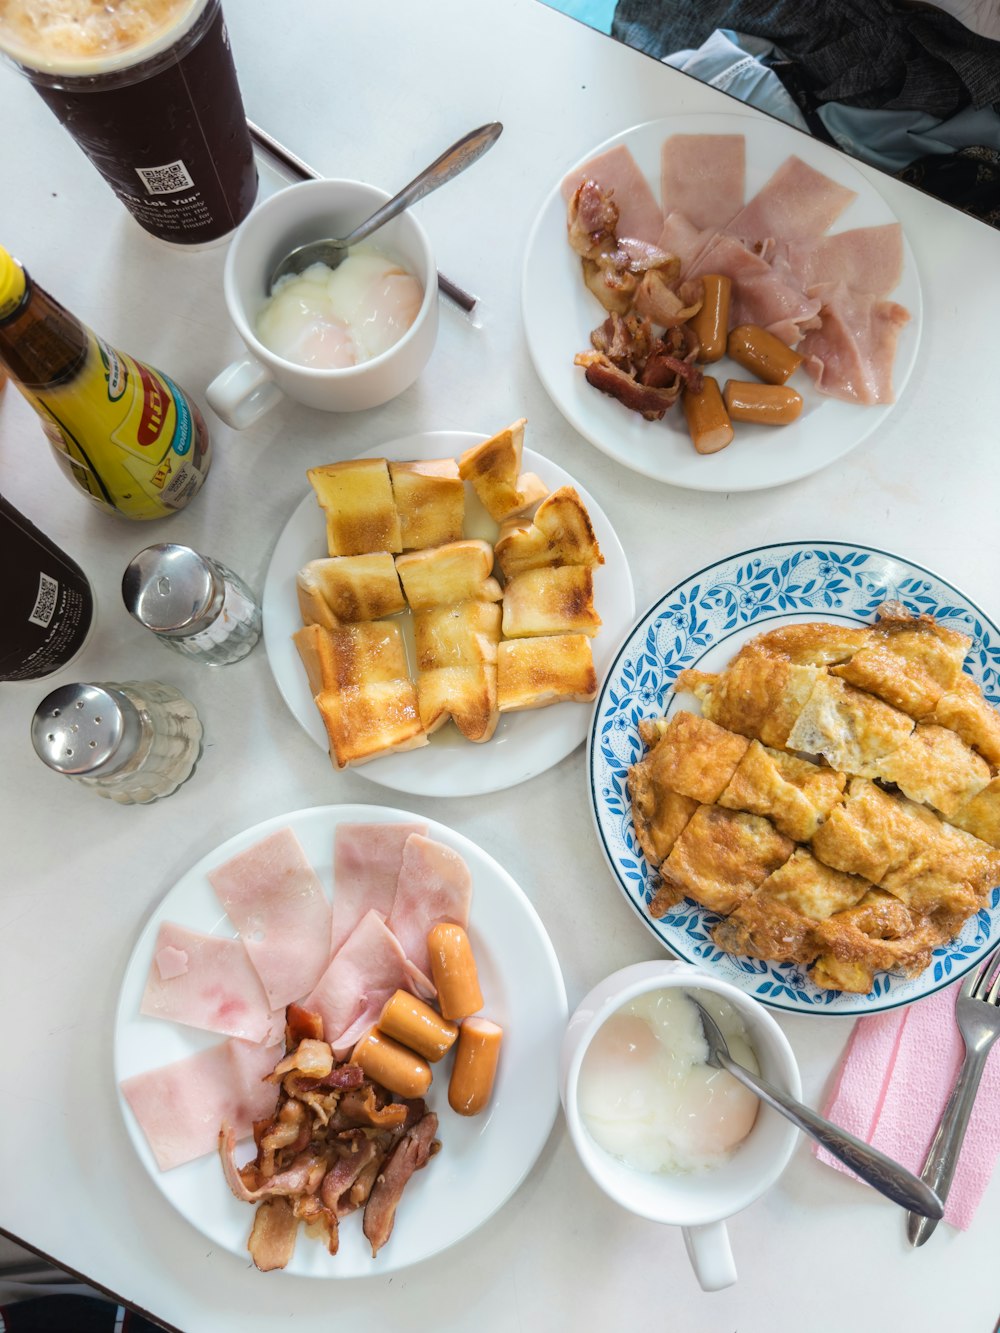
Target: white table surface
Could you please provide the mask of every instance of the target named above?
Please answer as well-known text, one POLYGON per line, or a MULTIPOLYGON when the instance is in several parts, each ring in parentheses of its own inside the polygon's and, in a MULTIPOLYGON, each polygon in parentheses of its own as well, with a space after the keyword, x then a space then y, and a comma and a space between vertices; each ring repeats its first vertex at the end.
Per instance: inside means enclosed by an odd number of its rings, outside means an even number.
MULTIPOLYGON (((904 399, 877 435, 837 467, 786 488, 729 496, 678 491, 621 469, 572 432, 540 387, 524 347, 519 310, 520 263, 531 221, 554 180, 591 146, 627 126, 672 113, 741 109, 735 102, 530 0, 383 1, 378 7, 303 0, 278 12, 264 0, 229 0, 227 15, 249 116, 326 174, 362 178, 395 190, 461 132, 493 118, 505 122, 502 140, 467 176, 417 206, 447 274, 482 298, 478 327, 444 303, 439 344, 419 383, 388 407, 343 419, 288 405, 239 437, 213 419, 216 459, 203 495, 170 523, 139 527, 98 513, 65 482, 27 405, 11 390, 0 399, 0 484, 5 495, 83 564, 98 594, 100 623, 82 657, 56 677, 0 687, 0 757, 5 795, 0 833, 0 1227, 187 1333, 326 1327, 360 1315, 369 1329, 627 1329, 756 1333, 811 1325, 989 1332, 997 1315, 996 1243, 1000 1180, 995 1178, 968 1234, 945 1227, 918 1253, 905 1244, 902 1214, 870 1190, 817 1163, 804 1143, 778 1186, 730 1224, 740 1283, 722 1294, 701 1294, 688 1267, 680 1233, 637 1220, 608 1201, 583 1173, 560 1121, 529 1180, 495 1219, 449 1253, 392 1278, 331 1283, 257 1274, 248 1262, 217 1251, 164 1202, 140 1166, 126 1136, 111 1072, 111 1020, 125 962, 151 909, 187 867, 236 831, 283 811, 349 800, 401 805, 454 826, 499 858, 535 902, 559 954, 572 1006, 605 973, 659 952, 616 888, 602 859, 586 805, 583 749, 522 788, 477 800, 400 798, 353 772, 338 774, 286 712, 261 649, 234 668, 211 672, 168 652, 124 615, 117 588, 126 560, 149 540, 183 541, 221 558, 259 587, 279 529, 304 492, 304 468, 422 428, 492 431, 525 414, 529 444, 564 465, 598 498, 617 527, 631 563, 640 610, 686 574, 737 549, 789 538, 857 540, 900 552, 938 571, 995 614, 998 609, 996 496, 1000 477, 996 288, 1000 235, 929 197, 862 167, 902 220, 920 268, 926 309, 919 360, 904 399), (160 678, 178 683, 203 713, 207 745, 196 776, 173 797, 148 807, 118 807, 47 771, 32 754, 27 725, 35 704, 56 682, 160 678)), ((220 297, 224 248, 187 256, 160 247, 140 232, 25 82, 0 71, 1 239, 53 293, 113 342, 165 368, 202 401, 207 381, 240 350, 220 297)), ((821 1101, 850 1030, 849 1020, 781 1016, 813 1104, 821 1101)))

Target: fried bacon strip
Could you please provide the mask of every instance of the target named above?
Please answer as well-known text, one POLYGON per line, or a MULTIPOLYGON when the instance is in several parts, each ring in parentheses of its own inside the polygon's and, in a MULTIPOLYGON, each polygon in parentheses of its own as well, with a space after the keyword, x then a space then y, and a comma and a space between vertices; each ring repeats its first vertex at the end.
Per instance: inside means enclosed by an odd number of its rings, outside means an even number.
POLYGON ((292 1257, 299 1222, 324 1239, 331 1255, 339 1249, 339 1221, 352 1211, 365 1207, 365 1233, 376 1253, 390 1236, 400 1196, 408 1180, 441 1147, 435 1136, 437 1120, 421 1099, 393 1099, 384 1088, 368 1079, 358 1065, 334 1062, 330 1046, 323 1040, 322 1019, 293 1004, 286 1012, 286 1054, 268 1077, 281 1085, 275 1115, 254 1125, 256 1157, 242 1167, 237 1166, 235 1132, 225 1123, 219 1133, 219 1153, 225 1178, 235 1198, 258 1205, 247 1248, 261 1271, 285 1267, 292 1257))

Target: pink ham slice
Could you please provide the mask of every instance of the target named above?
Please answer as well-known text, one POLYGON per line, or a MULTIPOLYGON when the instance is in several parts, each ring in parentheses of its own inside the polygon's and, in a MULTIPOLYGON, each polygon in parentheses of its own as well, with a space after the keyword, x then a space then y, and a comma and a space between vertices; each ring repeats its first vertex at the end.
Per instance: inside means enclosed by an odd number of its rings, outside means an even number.
POLYGON ((745 195, 745 140, 743 135, 679 135, 668 136, 661 148, 661 196, 664 214, 668 216, 673 211, 680 212, 695 228, 718 230, 726 226, 743 207, 745 195))
POLYGON ((807 296, 787 272, 783 274, 732 236, 720 234, 685 275, 691 278, 710 272, 730 277, 733 285, 730 325, 754 324, 767 329, 789 345, 796 345, 802 334, 802 329, 814 322, 820 307, 819 298, 807 296))
POLYGON ((613 200, 619 211, 619 219, 616 231, 617 238, 634 238, 655 246, 662 230, 663 214, 646 179, 628 148, 622 144, 590 159, 564 179, 560 190, 567 202, 586 179, 594 180, 603 190, 613 192, 613 200))
POLYGON ((446 846, 429 838, 414 834, 405 843, 396 896, 386 924, 400 942, 410 963, 425 975, 430 972, 427 937, 432 926, 443 920, 467 927, 472 895, 472 881, 468 867, 460 855, 446 846))
POLYGON ((173 1063, 123 1080, 120 1087, 146 1137, 160 1170, 169 1170, 216 1150, 221 1126, 227 1121, 238 1139, 251 1134, 253 1121, 274 1115, 278 1088, 263 1081, 280 1056, 281 1046, 264 1046, 231 1039, 173 1063))
POLYGON ((805 367, 821 392, 846 401, 867 404, 893 403, 892 371, 899 332, 910 318, 909 313, 899 304, 865 293, 853 292, 841 283, 816 289, 822 303, 819 328, 807 332, 797 350, 805 357, 805 367))
POLYGON ((675 210, 665 217, 657 247, 668 254, 676 256, 680 260, 682 276, 687 277, 690 269, 701 255, 714 241, 718 235, 717 228, 699 229, 683 214, 675 210))
POLYGON ((354 1043, 376 1020, 383 1004, 398 989, 410 989, 406 957, 399 941, 387 928, 377 911, 368 910, 320 977, 313 991, 303 1002, 305 1008, 321 1015, 324 1023, 324 1035, 338 1059, 353 1047, 354 1043))
POLYGON ((344 823, 337 826, 334 841, 334 893, 332 913, 331 957, 335 954, 367 911, 373 908, 385 918, 391 910, 403 857, 403 845, 412 833, 426 834, 427 825, 411 823, 344 823))
POLYGON ((202 934, 171 922, 162 922, 157 937, 154 956, 141 1005, 142 1014, 253 1042, 277 1041, 282 1037, 284 1011, 272 1012, 259 977, 241 941, 202 934), (179 955, 186 961, 183 970, 179 970, 179 955))
POLYGON ((777 238, 788 243, 814 242, 822 236, 856 197, 856 193, 836 182, 793 155, 787 158, 743 209, 731 220, 724 230, 737 237, 752 249, 766 246, 777 238))
POLYGON ((208 873, 208 878, 227 914, 235 925, 265 989, 270 1007, 278 1010, 312 990, 329 961, 331 908, 321 885, 293 831, 287 827, 272 834, 208 873))
POLYGON ((823 237, 811 245, 793 244, 786 247, 785 263, 805 291, 819 284, 842 283, 855 290, 886 297, 901 281, 903 265, 902 229, 899 223, 891 223, 878 226, 851 229, 823 237))

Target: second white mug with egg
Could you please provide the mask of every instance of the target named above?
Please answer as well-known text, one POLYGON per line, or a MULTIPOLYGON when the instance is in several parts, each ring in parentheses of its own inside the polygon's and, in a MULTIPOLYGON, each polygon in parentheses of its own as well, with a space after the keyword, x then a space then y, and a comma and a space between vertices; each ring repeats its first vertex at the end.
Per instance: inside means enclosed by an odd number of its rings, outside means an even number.
POLYGON ((690 1172, 641 1171, 629 1166, 596 1143, 581 1113, 579 1094, 581 1067, 596 1035, 611 1016, 641 996, 667 989, 713 993, 731 1004, 743 1022, 762 1076, 799 1099, 802 1086, 796 1060, 781 1029, 765 1008, 733 986, 685 963, 668 960, 636 964, 609 976, 584 997, 569 1022, 561 1052, 560 1093, 569 1132, 583 1164, 596 1183, 621 1206, 652 1221, 681 1226, 691 1263, 702 1289, 714 1292, 737 1281, 725 1220, 752 1203, 778 1180, 793 1152, 799 1131, 779 1114, 761 1103, 749 1134, 728 1159, 715 1166, 690 1172))
POLYGON ((413 323, 396 343, 377 356, 355 365, 330 369, 297 364, 269 350, 258 338, 254 324, 268 296, 267 281, 278 262, 295 247, 314 240, 347 235, 390 197, 385 191, 357 181, 312 180, 288 187, 260 204, 237 230, 228 252, 224 274, 224 294, 229 314, 247 349, 247 356, 227 366, 209 385, 205 396, 213 409, 232 428, 245 429, 286 396, 297 403, 327 411, 358 411, 380 405, 399 395, 416 380, 431 354, 437 334, 438 299, 436 267, 427 233, 411 213, 403 213, 380 229, 369 242, 418 278, 424 295, 413 323))

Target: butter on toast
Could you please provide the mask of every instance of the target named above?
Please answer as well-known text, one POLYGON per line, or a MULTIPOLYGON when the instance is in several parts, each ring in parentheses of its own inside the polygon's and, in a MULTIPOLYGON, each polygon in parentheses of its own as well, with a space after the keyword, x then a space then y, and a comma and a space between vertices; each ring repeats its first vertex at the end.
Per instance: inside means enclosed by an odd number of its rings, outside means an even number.
POLYGON ((503 524, 495 548, 497 560, 506 580, 510 580, 527 570, 545 566, 576 565, 591 567, 605 563, 589 515, 576 489, 567 485, 556 490, 540 503, 533 519, 509 520, 503 524))
POLYGON ((383 459, 355 459, 308 469, 307 475, 326 518, 328 552, 330 556, 358 555, 378 551, 398 553, 403 550, 399 516, 395 506, 387 461, 383 459))
POLYGON ((493 549, 487 541, 466 539, 433 548, 406 553, 397 557, 396 566, 407 601, 414 611, 467 600, 499 601, 503 595, 500 585, 492 576, 494 557, 493 549))
POLYGON ((296 578, 299 606, 304 625, 316 623, 331 629, 342 623, 377 620, 404 610, 406 605, 392 555, 388 552, 375 552, 366 555, 332 557, 311 561, 298 571, 296 578))
POLYGON ((487 512, 498 523, 533 506, 547 494, 547 488, 535 474, 520 474, 526 418, 521 418, 488 440, 465 451, 459 458, 459 473, 462 479, 470 482, 487 512))
POLYGON ((511 579, 504 588, 502 628, 505 638, 516 638, 577 633, 594 637, 603 623, 594 606, 593 595, 593 572, 589 566, 566 565, 527 570, 511 579))
POLYGON ((540 707, 568 700, 586 702, 596 698, 597 678, 593 663, 590 639, 581 633, 505 640, 498 647, 498 705, 501 713, 540 707))
POLYGON ((465 486, 459 475, 458 464, 454 458, 426 461, 392 462, 388 464, 394 499, 400 522, 402 546, 403 551, 437 546, 462 539, 465 510, 465 486))

